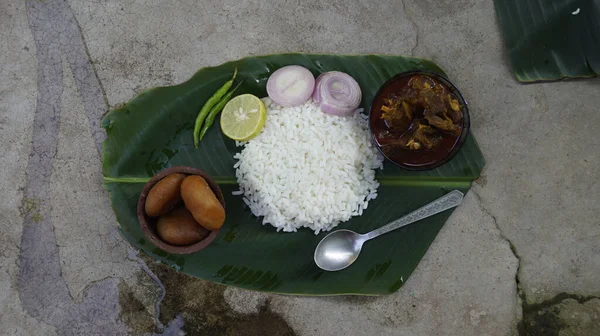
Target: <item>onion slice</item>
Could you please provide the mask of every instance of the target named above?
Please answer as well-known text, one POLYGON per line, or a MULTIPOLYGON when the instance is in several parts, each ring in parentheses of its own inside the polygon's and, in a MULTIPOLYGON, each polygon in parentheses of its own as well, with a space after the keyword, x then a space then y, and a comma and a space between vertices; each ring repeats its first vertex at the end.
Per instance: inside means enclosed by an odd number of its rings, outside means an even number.
POLYGON ((310 97, 313 92, 315 84, 315 79, 311 72, 302 66, 294 65, 283 67, 275 71, 269 78, 267 82, 267 92, 269 97, 276 103, 283 106, 288 107, 300 105, 306 102, 310 97))
POLYGON ((336 71, 329 71, 321 74, 316 80, 315 89, 313 93, 313 100, 320 105, 323 112, 334 115, 343 116, 347 116, 353 114, 360 105, 362 94, 360 87, 356 81, 349 75, 345 73, 336 71))

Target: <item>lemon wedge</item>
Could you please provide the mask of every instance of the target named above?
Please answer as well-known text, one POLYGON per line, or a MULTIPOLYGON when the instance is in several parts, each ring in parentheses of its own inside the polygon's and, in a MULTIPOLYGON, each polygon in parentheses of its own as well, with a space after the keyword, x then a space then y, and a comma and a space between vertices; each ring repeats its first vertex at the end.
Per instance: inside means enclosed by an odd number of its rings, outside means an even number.
POLYGON ((223 109, 220 122, 222 132, 228 137, 233 140, 240 141, 247 141, 257 136, 261 131, 264 126, 266 119, 266 109, 264 103, 256 96, 249 94, 243 94, 233 98, 227 103, 223 109))

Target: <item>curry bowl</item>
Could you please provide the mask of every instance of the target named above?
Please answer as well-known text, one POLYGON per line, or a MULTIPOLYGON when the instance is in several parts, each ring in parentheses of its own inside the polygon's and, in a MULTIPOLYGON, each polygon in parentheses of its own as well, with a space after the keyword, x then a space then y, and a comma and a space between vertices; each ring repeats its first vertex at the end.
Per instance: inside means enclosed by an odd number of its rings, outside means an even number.
POLYGON ((470 121, 467 103, 456 86, 444 76, 433 71, 418 70, 399 73, 383 84, 378 90, 370 108, 369 123, 372 139, 378 149, 389 161, 402 168, 409 170, 427 170, 436 168, 451 160, 465 142, 469 133, 470 121))

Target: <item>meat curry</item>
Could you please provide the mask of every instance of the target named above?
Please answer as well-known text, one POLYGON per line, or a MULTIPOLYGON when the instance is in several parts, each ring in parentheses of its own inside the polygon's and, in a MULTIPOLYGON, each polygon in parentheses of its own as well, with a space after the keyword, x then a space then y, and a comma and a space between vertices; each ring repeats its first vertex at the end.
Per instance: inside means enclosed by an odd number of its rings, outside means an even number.
POLYGON ((371 124, 375 138, 384 154, 394 161, 400 161, 404 164, 418 166, 431 164, 442 159, 452 150, 463 130, 463 107, 454 93, 443 83, 430 76, 418 74, 407 77, 400 77, 386 86, 375 100, 371 112, 371 124))

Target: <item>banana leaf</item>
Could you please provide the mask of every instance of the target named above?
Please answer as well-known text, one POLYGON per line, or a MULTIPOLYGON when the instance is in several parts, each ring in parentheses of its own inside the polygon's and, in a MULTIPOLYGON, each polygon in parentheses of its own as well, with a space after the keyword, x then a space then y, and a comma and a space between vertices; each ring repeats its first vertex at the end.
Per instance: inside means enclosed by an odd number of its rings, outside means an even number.
POLYGON ((588 77, 596 76, 600 71, 600 0, 547 0, 543 1, 523 0, 495 0, 495 8, 515 74, 519 81, 526 82, 555 80, 565 78, 588 77))
MULTIPOLYGON (((136 248, 184 273, 219 283, 255 290, 283 293, 318 295, 353 294, 380 295, 394 292, 406 281, 451 213, 448 211, 383 236, 366 244, 357 262, 347 269, 337 272, 322 272, 313 262, 314 249, 325 233, 317 235, 305 228, 293 233, 278 232, 269 225, 265 226, 250 211, 239 196, 232 196, 231 192, 237 189, 233 156, 236 151, 235 143, 223 136, 217 120, 196 150, 193 145, 192 130, 195 116, 209 96, 230 77, 234 66, 239 70, 238 76, 245 79, 237 92, 266 96, 266 81, 273 71, 285 65, 298 64, 306 67, 316 75, 321 72, 335 70, 347 72, 357 80, 363 91, 363 108, 367 109, 379 86, 398 72, 416 69, 427 69, 444 73, 439 67, 427 60, 394 56, 373 55, 355 56, 298 54, 281 54, 247 58, 200 70, 190 79, 180 85, 149 89, 106 115, 101 123, 108 135, 103 147, 103 176, 123 236, 136 248), (222 189, 226 199, 227 219, 216 240, 204 250, 188 255, 171 255, 157 248, 144 238, 136 217, 136 204, 144 183, 161 170, 174 165, 185 165, 199 168, 213 176, 222 189)), ((483 167, 484 159, 473 137, 469 136, 461 151, 448 163, 434 170, 419 172, 406 171, 387 163, 377 176, 381 184, 378 198, 372 202, 362 216, 341 224, 338 228, 349 228, 358 232, 365 232, 381 226, 455 189, 466 192, 483 167)))

